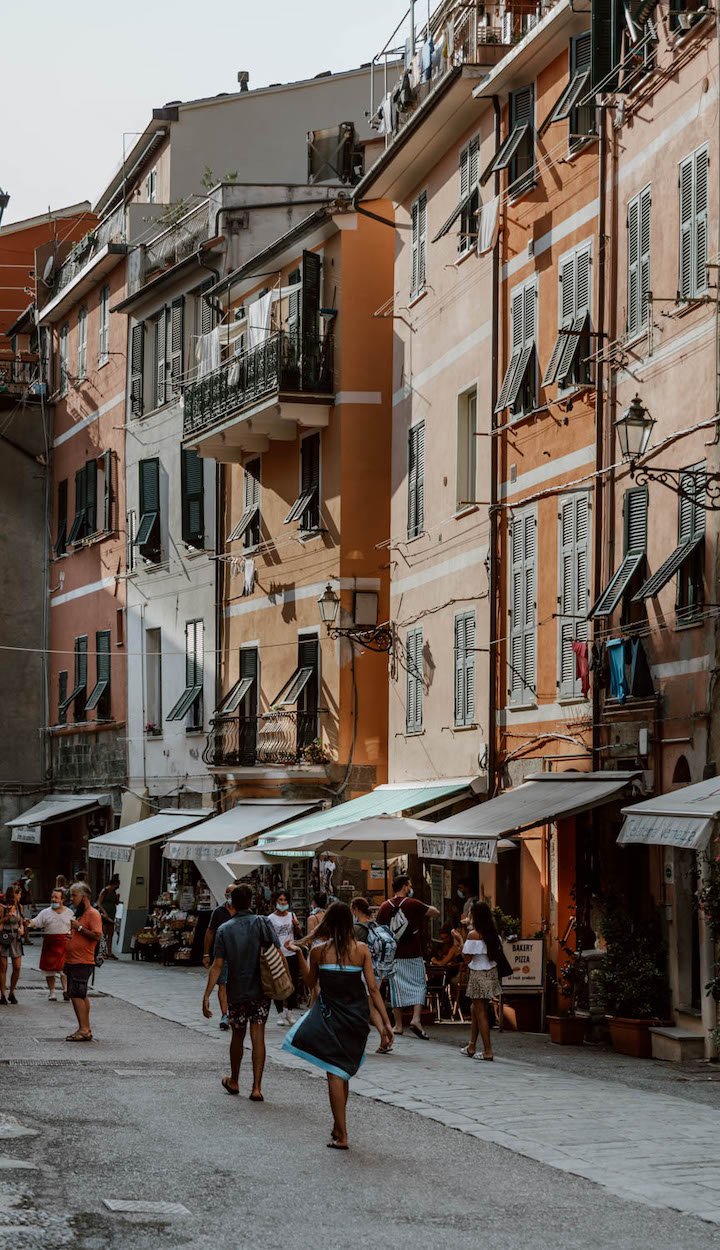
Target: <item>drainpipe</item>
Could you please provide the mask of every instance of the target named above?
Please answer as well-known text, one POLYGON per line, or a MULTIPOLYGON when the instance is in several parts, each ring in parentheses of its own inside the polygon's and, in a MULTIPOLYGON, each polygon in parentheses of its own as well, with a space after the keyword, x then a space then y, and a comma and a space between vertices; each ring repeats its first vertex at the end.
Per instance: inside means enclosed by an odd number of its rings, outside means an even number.
MULTIPOLYGON (((499 580, 498 557, 499 529, 498 489, 499 439, 491 436, 490 473, 489 547, 489 678, 488 783, 490 796, 495 794, 498 786, 497 767, 497 697, 499 674, 498 627, 499 580)), ((491 405, 490 416, 491 427, 496 422, 495 407, 497 400, 497 373, 499 334, 500 231, 498 230, 493 252, 492 281, 491 405)), ((495 122, 495 151, 499 145, 501 128, 501 109, 498 97, 492 96, 495 122)), ((495 174, 494 189, 496 196, 499 190, 499 175, 495 174)))
MULTIPOLYGON (((609 530, 613 524, 613 487, 610 481, 607 485, 609 500, 604 499, 605 485, 601 473, 605 463, 605 415, 603 366, 598 358, 596 366, 595 433, 596 480, 594 519, 594 554, 593 567, 595 594, 602 584, 603 554, 606 518, 609 530)), ((597 310, 597 344, 599 353, 606 340, 603 334, 606 323, 606 284, 605 275, 606 253, 606 180, 607 158, 607 127, 608 109, 599 108, 598 186, 597 310)), ((596 680, 593 684, 593 711, 592 752, 593 770, 599 770, 601 758, 600 726, 601 712, 599 687, 596 680)), ((614 164, 611 191, 614 200, 615 189, 614 164)), ((614 376, 609 369, 608 373, 614 388, 614 376)), ((608 423, 611 432, 612 424, 608 423)))

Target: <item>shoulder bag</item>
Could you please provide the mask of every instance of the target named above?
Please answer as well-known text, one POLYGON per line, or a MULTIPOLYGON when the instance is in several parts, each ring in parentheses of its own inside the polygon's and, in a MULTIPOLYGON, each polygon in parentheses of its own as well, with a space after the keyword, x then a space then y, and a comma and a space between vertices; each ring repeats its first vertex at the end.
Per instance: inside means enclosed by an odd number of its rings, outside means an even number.
POLYGON ((261 937, 260 960, 260 971, 262 994, 266 997, 283 1001, 291 996, 294 990, 293 982, 280 951, 270 939, 269 926, 265 922, 261 937))

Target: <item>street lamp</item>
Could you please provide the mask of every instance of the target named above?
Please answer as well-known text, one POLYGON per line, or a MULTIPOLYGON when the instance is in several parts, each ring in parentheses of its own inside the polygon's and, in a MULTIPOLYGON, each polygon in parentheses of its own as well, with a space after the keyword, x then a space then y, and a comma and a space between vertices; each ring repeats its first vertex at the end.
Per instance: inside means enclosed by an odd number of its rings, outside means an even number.
POLYGON ((321 621, 326 627, 327 636, 334 639, 346 638, 368 650, 378 652, 391 652, 393 647, 393 631, 390 623, 368 626, 357 625, 342 627, 336 625, 340 607, 340 599, 329 582, 317 602, 321 621))
POLYGON ((10 199, 9 193, 4 192, 0 189, 0 222, 1 224, 4 211, 7 207, 10 199))
POLYGON ((655 422, 642 403, 637 393, 621 417, 615 421, 615 426, 623 459, 632 465, 645 454, 655 422))

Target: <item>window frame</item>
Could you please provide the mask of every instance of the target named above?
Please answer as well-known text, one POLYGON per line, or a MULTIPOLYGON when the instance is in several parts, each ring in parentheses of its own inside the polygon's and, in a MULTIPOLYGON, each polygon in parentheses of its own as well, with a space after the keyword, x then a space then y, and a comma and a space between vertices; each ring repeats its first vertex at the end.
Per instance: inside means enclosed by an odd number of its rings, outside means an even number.
POLYGON ((185 622, 185 658, 186 670, 184 690, 166 717, 166 721, 179 721, 185 719, 185 732, 198 732, 203 729, 204 717, 204 622, 202 617, 185 622))
POLYGON ((160 486, 160 459, 156 456, 141 459, 138 463, 138 480, 139 484, 138 501, 138 517, 137 528, 133 541, 133 547, 137 548, 143 559, 152 564, 160 564, 162 559, 162 532, 160 486), (144 481, 144 465, 155 464, 157 503, 157 510, 145 506, 149 501, 145 499, 146 489, 144 481))
POLYGON ((709 201, 709 144, 705 142, 681 160, 678 167, 679 240, 678 257, 678 303, 683 304, 691 303, 707 294, 709 289, 707 271, 708 255, 709 201), (683 217, 684 173, 686 169, 690 171, 690 217, 683 217), (687 234, 689 249, 687 283, 685 282, 684 245, 687 234), (698 191, 698 173, 701 162, 704 166, 704 188, 700 195, 698 191), (705 271, 702 281, 698 280, 700 267, 705 271), (698 199, 704 200, 704 206, 698 207, 698 199), (701 251, 704 258, 701 262, 701 251))
POLYGON ((508 608, 509 626, 507 631, 508 643, 507 667, 508 671, 508 705, 514 708, 535 706, 537 702, 537 597, 538 575, 537 512, 535 504, 515 509, 508 525, 508 608), (520 555, 516 560, 515 527, 521 528, 520 555), (529 533, 533 535, 531 555, 528 540, 529 533), (518 615, 522 618, 518 625, 518 615), (519 612, 514 609, 517 603, 519 612))
POLYGON ((477 384, 458 395, 457 408, 456 461, 456 512, 461 513, 474 506, 477 501, 477 441, 478 427, 477 423, 478 389, 477 384))
MULTIPOLYGON (((568 115, 568 152, 573 155, 597 139, 597 113, 594 104, 579 105, 575 103, 568 115), (587 119, 587 130, 579 129, 582 115, 587 119)), ((592 60, 592 38, 590 30, 574 36, 570 41, 569 58, 572 82, 584 77, 586 87, 590 87, 592 60), (586 56, 580 51, 586 46, 586 56)))
POLYGON ((261 485, 262 457, 258 455, 246 461, 243 467, 243 511, 239 520, 227 536, 227 542, 243 540, 243 548, 247 551, 255 550, 259 546, 261 538, 261 485), (257 464, 257 474, 251 473, 250 468, 257 464))
POLYGON ((96 631, 96 684, 88 698, 85 705, 85 712, 97 709, 97 721, 111 721, 111 630, 96 631))
POLYGON ((455 614, 454 619, 454 727, 459 728, 470 728, 476 724, 476 664, 475 660, 476 624, 476 611, 472 609, 455 614))
POLYGON ((428 199, 427 190, 423 189, 413 201, 410 208, 411 230, 410 285, 410 299, 416 299, 426 290, 427 268, 427 205, 428 199))
POLYGON ((181 534, 183 543, 189 547, 200 550, 204 549, 206 536, 205 527, 205 461, 196 450, 181 447, 181 534), (198 474, 196 489, 191 491, 189 487, 189 479, 192 475, 192 465, 198 474), (197 509, 197 524, 193 526, 193 506, 197 509))
POLYGON ((88 333, 88 308, 85 304, 80 307, 77 314, 76 335, 76 381, 86 380, 87 375, 87 355, 88 333))
POLYGON ((405 642, 406 654, 406 735, 422 733, 424 720, 423 711, 424 681, 423 662, 423 650, 424 644, 423 629, 420 625, 407 630, 405 642))
POLYGON ((627 304, 626 313, 626 334, 629 339, 647 330, 650 310, 647 297, 651 290, 652 204, 652 186, 648 184, 627 201, 626 232, 627 304))
POLYGON ((558 333, 548 365, 542 380, 542 386, 546 387, 557 382, 560 395, 592 384, 592 368, 589 360, 593 319, 593 240, 589 238, 559 257, 557 268, 558 278, 558 333), (587 299, 583 301, 580 297, 579 287, 580 261, 586 258, 587 299), (566 295, 564 278, 571 267, 571 283, 572 289, 570 299, 566 295))
POLYGON ((424 513, 425 451, 425 421, 421 420, 411 425, 408 430, 407 469, 407 536, 409 540, 419 537, 424 531, 425 518, 424 513))
POLYGON ((311 431, 301 436, 299 448, 299 492, 292 506, 284 519, 284 524, 298 522, 298 531, 301 537, 311 537, 322 532, 321 501, 322 449, 321 431, 311 431), (314 464, 307 465, 308 447, 317 447, 317 454, 313 453, 314 464))
POLYGON ((511 349, 510 359, 499 391, 495 409, 496 413, 508 408, 511 421, 520 420, 534 411, 538 404, 538 362, 537 343, 539 311, 538 306, 538 276, 535 274, 515 286, 510 293, 510 330, 509 341, 511 349), (533 322, 532 337, 528 333, 528 303, 530 291, 533 296, 533 322), (518 305, 517 301, 521 301, 519 330, 516 321, 518 305))
POLYGON ((587 615, 590 607, 590 572, 592 505, 589 491, 576 491, 560 495, 558 517, 557 593, 558 615, 557 689, 560 701, 582 699, 583 695, 580 682, 576 675, 575 654, 572 649, 572 642, 589 642, 589 628, 587 615), (572 513, 566 528, 566 513, 572 513), (570 578, 568 572, 566 560, 570 562, 570 578))
POLYGON ((649 506, 649 495, 647 487, 630 487, 623 494, 623 558, 616 570, 610 577, 597 597, 589 614, 593 618, 609 618, 621 602, 626 600, 636 575, 646 561, 649 506), (631 536, 631 515, 633 498, 639 500, 644 496, 644 544, 633 543, 631 536))
POLYGON ((98 305, 98 368, 109 362, 110 355, 109 344, 110 322, 110 287, 107 283, 102 286, 99 294, 98 305))
POLYGON ((58 393, 61 397, 67 395, 69 384, 69 372, 68 368, 69 358, 69 323, 65 322, 60 328, 58 336, 58 393))

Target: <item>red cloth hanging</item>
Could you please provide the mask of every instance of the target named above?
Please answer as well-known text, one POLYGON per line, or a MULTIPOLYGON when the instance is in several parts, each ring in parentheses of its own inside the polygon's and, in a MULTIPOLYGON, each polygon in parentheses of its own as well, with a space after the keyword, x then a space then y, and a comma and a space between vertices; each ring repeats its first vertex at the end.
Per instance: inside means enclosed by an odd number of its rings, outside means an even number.
POLYGON ((584 641, 573 641, 572 648, 575 654, 576 664, 576 679, 580 681, 583 696, 587 696, 589 689, 589 671, 588 644, 584 641))

